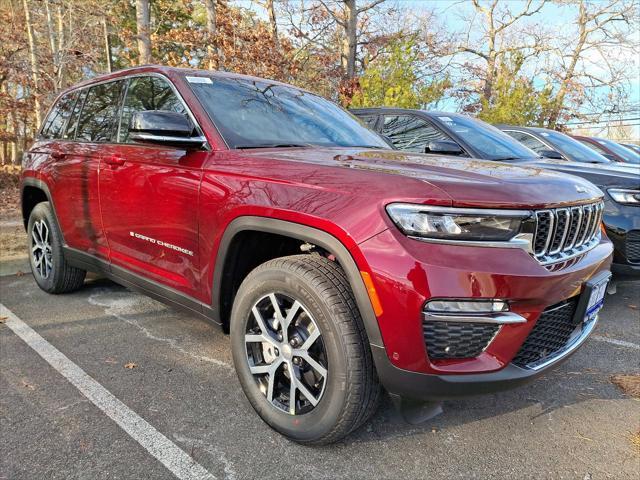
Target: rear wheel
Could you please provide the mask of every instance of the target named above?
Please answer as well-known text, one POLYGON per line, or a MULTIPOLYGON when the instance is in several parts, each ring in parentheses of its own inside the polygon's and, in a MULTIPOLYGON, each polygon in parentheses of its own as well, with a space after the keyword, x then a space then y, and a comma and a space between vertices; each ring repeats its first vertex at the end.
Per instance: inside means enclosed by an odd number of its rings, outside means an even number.
POLYGON ((380 390, 362 321, 344 273, 336 263, 318 256, 300 255, 271 260, 250 273, 240 287, 235 299, 231 321, 231 337, 234 362, 244 391, 253 407, 266 423, 282 434, 298 442, 310 444, 330 443, 343 437, 366 421, 375 410, 380 396, 380 390))
POLYGON ((64 258, 62 248, 62 237, 49 202, 42 202, 35 206, 30 215, 27 229, 30 261, 31 268, 34 278, 41 289, 49 293, 66 293, 76 290, 82 286, 87 271, 70 266, 64 258))

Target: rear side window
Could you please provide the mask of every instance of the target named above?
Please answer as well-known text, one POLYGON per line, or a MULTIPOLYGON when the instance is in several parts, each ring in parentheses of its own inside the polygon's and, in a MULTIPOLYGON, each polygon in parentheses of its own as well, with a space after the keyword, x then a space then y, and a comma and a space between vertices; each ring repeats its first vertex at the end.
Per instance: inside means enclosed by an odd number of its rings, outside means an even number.
POLYGON ((51 110, 43 125, 40 136, 46 139, 54 139, 62 137, 62 133, 66 123, 72 112, 77 95, 77 92, 71 92, 66 94, 59 99, 51 110))
POLYGON ((123 107, 119 130, 118 141, 122 143, 129 143, 129 126, 133 112, 150 110, 161 111, 169 111, 184 114, 186 114, 186 110, 180 100, 176 95, 167 81, 158 77, 137 77, 130 80, 123 107))
POLYGON ((113 131, 116 124, 117 114, 123 81, 116 81, 102 84, 99 84, 89 88, 88 94, 81 112, 76 134, 76 139, 92 142, 107 142, 111 140, 113 131))
POLYGON ((413 115, 389 115, 384 117, 384 121, 381 133, 391 140, 394 146, 401 150, 421 153, 425 153, 427 147, 431 141, 451 140, 449 137, 438 130, 425 120, 413 115))
POLYGON ((81 110, 87 95, 87 89, 79 91, 78 97, 70 117, 68 121, 62 138, 67 139, 74 139, 76 131, 81 110))
POLYGON ((524 145, 539 154, 542 150, 550 149, 545 144, 536 138, 531 135, 527 133, 514 131, 506 131, 509 135, 524 145))

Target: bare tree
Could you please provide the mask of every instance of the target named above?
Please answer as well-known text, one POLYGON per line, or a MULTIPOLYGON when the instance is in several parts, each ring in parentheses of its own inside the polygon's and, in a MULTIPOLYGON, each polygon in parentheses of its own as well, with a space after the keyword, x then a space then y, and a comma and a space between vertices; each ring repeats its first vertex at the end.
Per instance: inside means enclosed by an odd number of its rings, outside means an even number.
POLYGON ((149 0, 136 0, 136 11, 137 33, 137 41, 140 59, 140 64, 148 64, 152 62, 150 31, 150 9, 149 0))
POLYGON ((102 22, 104 42, 105 52, 107 71, 112 73, 113 69, 112 60, 111 43, 109 30, 109 26, 107 22, 107 18, 103 16, 102 22))
POLYGON ((584 0, 572 0, 578 7, 575 35, 567 36, 562 44, 558 46, 558 56, 560 60, 555 73, 555 80, 559 85, 551 108, 545 123, 555 128, 566 105, 566 98, 578 84, 593 90, 603 87, 610 89, 619 84, 629 72, 627 61, 622 65, 613 58, 615 53, 627 52, 622 58, 637 58, 639 45, 629 42, 629 27, 634 29, 637 36, 637 3, 626 0, 609 0, 595 3, 584 0), (595 54, 599 60, 597 74, 584 59, 595 54))
POLYGON ((31 16, 27 0, 23 0, 25 20, 29 49, 32 81, 33 85, 34 107, 35 120, 36 128, 39 128, 42 122, 42 112, 39 91, 40 78, 38 57, 37 46, 35 40, 34 28, 32 23, 31 16))
POLYGON ((217 34, 217 0, 204 0, 205 7, 207 15, 207 52, 209 64, 208 68, 214 70, 222 67, 223 63, 222 55, 221 51, 218 47, 217 34))
POLYGON ((480 60, 485 64, 481 98, 489 102, 492 98, 494 82, 500 64, 509 53, 520 52, 526 60, 527 56, 539 54, 546 46, 540 38, 534 36, 518 44, 505 41, 506 35, 522 20, 539 12, 548 0, 527 0, 517 13, 512 12, 510 4, 497 0, 493 0, 489 3, 484 3, 479 0, 472 0, 472 4, 476 14, 480 16, 482 26, 481 31, 485 32, 481 41, 479 41, 471 35, 477 28, 473 18, 467 20, 467 32, 463 40, 456 46, 455 51, 470 54, 480 60))
POLYGON ((274 46, 274 48, 279 48, 279 42, 278 31, 277 18, 275 8, 275 0, 264 0, 264 2, 255 2, 264 8, 267 12, 269 18, 269 22, 271 30, 271 35, 274 46))

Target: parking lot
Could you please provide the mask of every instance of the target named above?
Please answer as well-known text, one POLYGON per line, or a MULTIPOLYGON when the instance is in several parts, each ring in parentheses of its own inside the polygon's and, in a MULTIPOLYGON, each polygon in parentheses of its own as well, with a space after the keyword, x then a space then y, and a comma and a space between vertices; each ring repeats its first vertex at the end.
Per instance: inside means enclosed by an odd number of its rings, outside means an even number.
POLYGON ((13 314, 0 323, 0 415, 2 438, 0 445, 0 478, 129 479, 164 478, 373 478, 639 478, 640 450, 632 441, 639 429, 640 403, 625 394, 609 380, 613 374, 638 373, 640 354, 640 284, 621 284, 616 295, 609 295, 595 335, 578 353, 554 372, 516 391, 445 403, 443 414, 418 427, 404 423, 386 398, 371 423, 333 446, 318 448, 303 447, 290 442, 269 429, 252 410, 241 390, 232 366, 229 339, 216 327, 102 279, 89 279, 81 292, 54 297, 39 291, 30 274, 0 278, 1 303, 13 314), (31 342, 39 352, 61 352, 65 357, 55 369, 15 332, 22 321, 44 339, 31 342), (193 467, 177 474, 186 457, 193 467), (74 385, 83 384, 84 394, 74 385))

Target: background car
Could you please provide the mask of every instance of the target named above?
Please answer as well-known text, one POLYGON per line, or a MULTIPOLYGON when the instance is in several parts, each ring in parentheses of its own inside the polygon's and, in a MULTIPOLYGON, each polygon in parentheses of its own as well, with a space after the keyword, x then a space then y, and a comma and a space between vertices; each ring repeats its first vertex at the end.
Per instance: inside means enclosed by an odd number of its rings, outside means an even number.
POLYGON ((456 113, 388 108, 353 109, 352 112, 393 144, 395 148, 409 151, 453 155, 500 161, 516 162, 520 165, 545 168, 572 174, 587 179, 599 187, 605 194, 605 210, 604 221, 607 233, 614 243, 615 251, 613 270, 618 276, 627 275, 640 278, 640 170, 638 166, 613 162, 576 140, 562 133, 540 128, 501 126, 500 129, 474 118, 456 113))
POLYGON ((640 145, 633 144, 629 143, 623 143, 619 144, 621 145, 632 150, 637 153, 640 154, 640 145))
POLYGON ((616 162, 635 164, 640 164, 640 154, 632 149, 610 140, 602 138, 573 135, 572 138, 576 139, 599 153, 609 159, 616 162))

